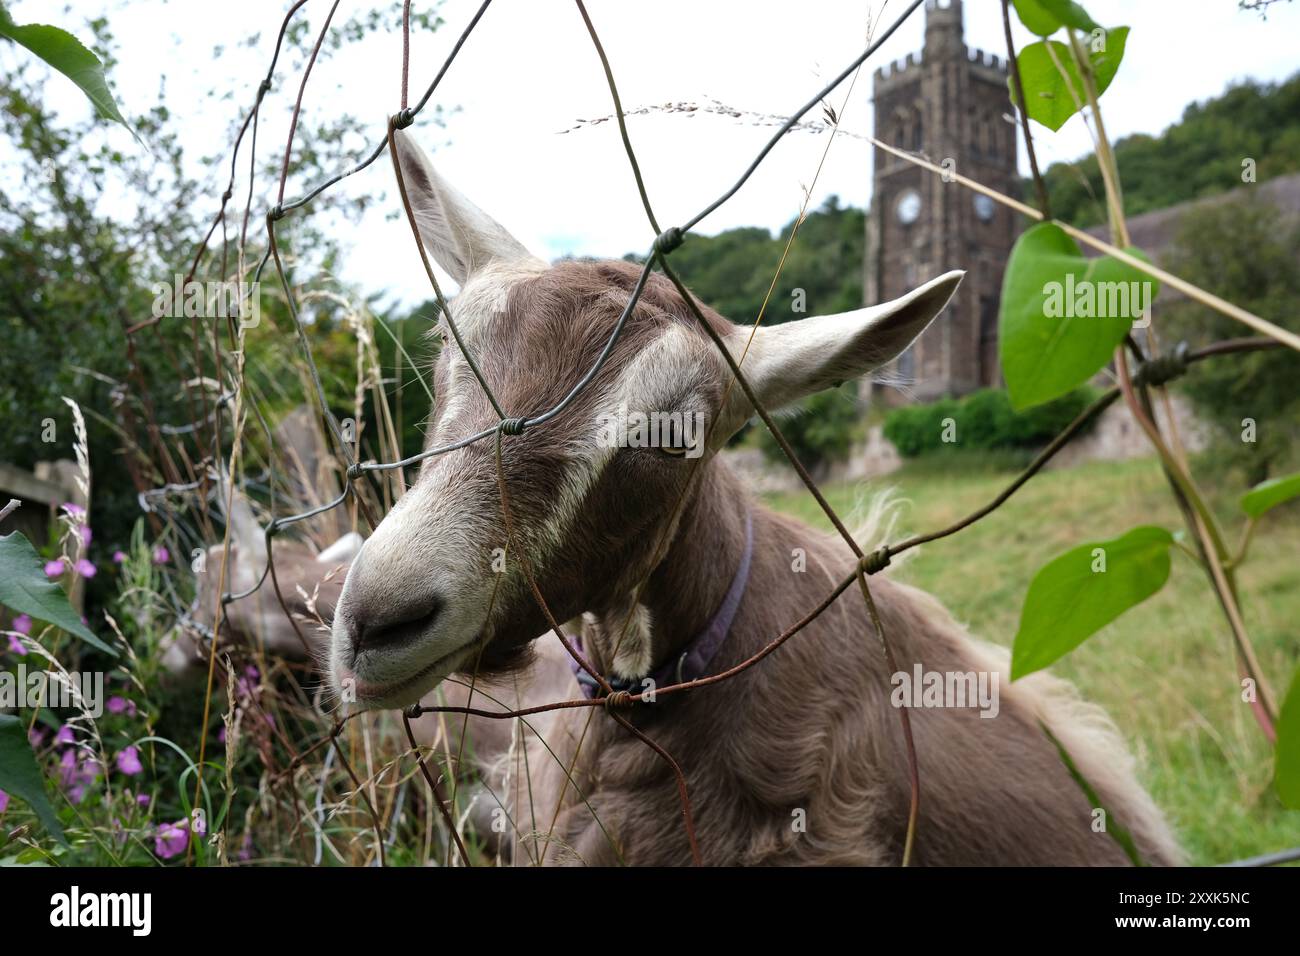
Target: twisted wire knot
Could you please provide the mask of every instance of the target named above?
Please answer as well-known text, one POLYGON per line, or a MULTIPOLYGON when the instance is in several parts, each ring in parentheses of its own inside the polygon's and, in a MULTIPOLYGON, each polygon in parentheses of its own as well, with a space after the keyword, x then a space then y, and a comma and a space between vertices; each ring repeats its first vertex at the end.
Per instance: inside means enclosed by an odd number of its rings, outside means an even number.
POLYGON ((889 566, 891 559, 888 547, 883 547, 864 556, 858 562, 859 570, 868 575, 876 574, 889 566))
POLYGON ((656 252, 661 255, 668 255, 683 244, 686 237, 679 227, 674 226, 666 229, 656 238, 654 245, 656 252))
POLYGON ((361 477, 363 470, 360 462, 355 462, 346 469, 346 478, 350 481, 354 481, 361 477))
POLYGON ((392 117, 392 124, 395 129, 404 129, 412 125, 414 121, 415 113, 411 108, 407 107, 401 110, 392 117))
POLYGON ((626 690, 615 690, 604 698, 604 704, 607 709, 629 708, 633 703, 631 691, 626 690))
POLYGON ((259 85, 258 90, 258 94, 259 98, 265 95, 271 88, 271 80, 268 78, 264 78, 259 85))
POLYGON ((1185 342, 1180 342, 1172 351, 1152 358, 1146 362, 1138 369, 1135 379, 1137 383, 1152 386, 1161 386, 1185 374, 1188 368, 1189 345, 1185 342))
POLYGON ((499 429, 502 434, 510 436, 518 436, 523 434, 527 423, 524 417, 502 419, 499 425, 499 429))
POLYGON ((285 214, 281 204, 278 203, 270 209, 267 214, 268 221, 276 221, 282 219, 285 214))
POLYGON ((424 710, 419 702, 412 704, 403 711, 404 716, 410 719, 416 719, 422 716, 424 710))

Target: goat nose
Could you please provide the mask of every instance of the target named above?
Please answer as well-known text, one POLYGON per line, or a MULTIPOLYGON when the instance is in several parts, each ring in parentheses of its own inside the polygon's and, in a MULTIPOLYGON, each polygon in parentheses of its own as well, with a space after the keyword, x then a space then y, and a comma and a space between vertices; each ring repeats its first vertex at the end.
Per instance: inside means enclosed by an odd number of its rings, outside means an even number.
POLYGON ((403 595, 393 602, 381 607, 366 607, 364 603, 354 609, 349 629, 355 651, 370 650, 401 645, 414 640, 427 631, 436 620, 444 602, 435 594, 428 593, 420 595, 403 595))

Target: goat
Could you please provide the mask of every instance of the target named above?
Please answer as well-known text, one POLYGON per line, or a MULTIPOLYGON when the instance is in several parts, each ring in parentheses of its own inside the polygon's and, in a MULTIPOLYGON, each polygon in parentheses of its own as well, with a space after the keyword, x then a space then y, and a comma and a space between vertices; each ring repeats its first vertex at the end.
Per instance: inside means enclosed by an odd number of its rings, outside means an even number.
MULTIPOLYGON (((260 647, 273 656, 298 662, 319 659, 325 643, 308 618, 316 615, 328 626, 349 562, 361 546, 361 537, 351 530, 344 509, 330 509, 315 517, 304 538, 280 536, 271 549, 284 606, 280 604, 269 576, 254 593, 228 604, 222 616, 222 638, 249 647, 260 647), (313 599, 312 616, 299 589, 313 599), (324 544, 318 552, 313 542, 324 544)), ((315 507, 338 496, 337 462, 329 453, 319 418, 311 404, 294 408, 276 423, 270 444, 278 451, 278 465, 286 485, 286 497, 295 510, 315 507)), ((172 678, 184 681, 207 671, 205 644, 213 638, 223 547, 218 545, 205 548, 195 567, 197 591, 186 616, 161 642, 161 663, 172 678)), ((230 594, 244 593, 262 580, 266 562, 265 535, 245 495, 219 477, 214 501, 223 512, 229 503, 227 522, 231 549, 223 589, 230 594)))
MULTIPOLYGON (((271 553, 283 603, 282 607, 269 578, 254 593, 227 604, 222 619, 221 636, 248 646, 258 646, 271 655, 301 662, 320 656, 325 642, 316 627, 306 621, 310 598, 315 612, 327 624, 331 619, 349 562, 361 547, 361 536, 351 531, 319 552, 306 541, 282 538, 276 542, 271 553)), ((185 680, 207 670, 204 643, 211 640, 214 630, 223 545, 206 547, 196 570, 196 593, 186 618, 164 637, 159 648, 163 667, 174 679, 185 680)), ((229 517, 231 549, 223 589, 235 595, 257 585, 266 566, 265 536, 247 500, 237 490, 232 497, 229 517)))
MULTIPOLYGON (((591 678, 578 681, 548 628, 520 562, 525 557, 555 620, 581 620, 574 644, 614 687, 638 690, 733 668, 819 604, 854 564, 846 545, 757 503, 717 452, 755 412, 673 283, 652 274, 602 370, 559 416, 499 440, 514 534, 505 526, 492 438, 427 458, 415 482, 365 543, 348 571, 330 632, 330 681, 340 698, 358 709, 407 707, 454 673, 490 680, 526 672, 511 706, 591 692, 591 678), (687 445, 672 428, 656 442, 610 440, 607 422, 628 410, 708 420, 707 440, 687 445)), ((889 673, 860 594, 852 587, 770 657, 726 680, 629 709, 627 718, 677 760, 688 784, 700 857, 705 864, 893 864, 902 857, 912 788, 889 673)), ((914 707, 910 712, 922 788, 912 861, 922 864, 1109 865, 1129 862, 1120 844, 1098 821, 1126 828, 1144 863, 1176 864, 1181 853, 1112 724, 1064 683, 1041 672, 1010 684, 1005 653, 974 640, 926 593, 877 573, 870 586, 902 673, 983 674, 1002 687, 996 717, 968 706, 914 707), (1100 800, 1095 808, 1061 757, 1057 741, 1100 800)), ((507 415, 536 414, 555 405, 593 365, 630 297, 640 269, 622 261, 563 261, 547 266, 442 178, 404 131, 395 140, 396 159, 425 249, 460 286, 451 317, 507 415)), ((692 861, 673 773, 658 755, 601 712, 572 708, 551 713, 544 729, 554 761, 526 734, 532 767, 527 800, 507 800, 523 849, 534 862, 682 864, 692 861)), ((878 367, 904 350, 944 308, 963 276, 950 271, 891 303, 751 330, 706 309, 703 316, 736 357, 761 402, 774 409, 878 367)), ((432 371, 436 398, 428 423, 428 447, 456 442, 497 423, 498 417, 458 346, 444 347, 432 371)))

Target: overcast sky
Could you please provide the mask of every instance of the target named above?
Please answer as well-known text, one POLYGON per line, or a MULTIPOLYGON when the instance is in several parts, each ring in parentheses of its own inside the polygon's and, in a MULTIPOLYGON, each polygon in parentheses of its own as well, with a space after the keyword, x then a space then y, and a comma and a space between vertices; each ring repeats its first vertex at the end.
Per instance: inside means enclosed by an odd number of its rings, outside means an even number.
MULTIPOLYGON (((413 128, 443 174, 539 255, 617 255, 647 248, 651 238, 613 122, 567 133, 579 120, 608 115, 611 105, 599 63, 575 6, 567 0, 495 0, 441 86, 436 101, 455 109, 443 130, 421 121, 413 128)), ((588 0, 588 8, 610 56, 626 109, 673 102, 722 103, 740 110, 786 115, 864 49, 869 21, 882 30, 908 5, 902 0, 653 0, 588 0)), ((42 0, 9 3, 14 20, 78 26, 79 19, 107 10, 115 34, 119 64, 112 76, 125 112, 154 103, 162 76, 186 148, 202 155, 252 100, 288 0, 142 0, 126 4, 79 0, 74 9, 42 0), (238 45, 256 31, 262 39, 253 49, 238 45)), ((1105 26, 1131 25, 1125 62, 1102 104, 1109 134, 1156 133, 1177 119, 1188 103, 1221 93, 1235 79, 1281 80, 1299 68, 1300 4, 1277 2, 1267 18, 1238 10, 1236 0, 1085 0, 1088 11, 1105 26)), ((704 114, 661 113, 629 118, 630 130, 657 214, 665 224, 687 219, 733 182, 772 131, 740 120, 704 114)), ((373 142, 398 104, 401 40, 388 35, 370 37, 319 64, 305 95, 304 112, 316 118, 344 109, 374 120, 373 142)), ((778 228, 795 216, 824 149, 824 137, 795 133, 781 143, 741 192, 700 226, 708 234, 741 224, 778 228)), ((363 287, 412 302, 429 294, 406 224, 377 210, 348 237, 353 245, 343 274, 363 287)), ((814 189, 814 206, 833 193, 860 207, 870 199, 870 148, 861 138, 837 137, 814 189)), ((871 71, 922 46, 924 14, 919 10, 869 62, 842 112, 844 130, 863 134, 871 129, 871 71)), ((477 0, 446 0, 443 29, 413 37, 411 90, 423 90, 478 5, 477 0)), ((965 0, 966 43, 1004 54, 999 0, 965 0)), ((1041 162, 1076 158, 1090 147, 1087 131, 1077 116, 1056 134, 1034 127, 1041 162)), ((86 109, 72 85, 57 79, 48 85, 49 102, 68 112, 86 109)), ((360 188, 393 190, 387 160, 368 169, 360 188)), ((258 144, 284 143, 284 122, 278 114, 263 125, 258 144)), ((272 95, 291 103, 299 76, 282 73, 272 95)), ((316 32, 330 0, 310 0, 305 10, 316 32)), ((361 6, 343 0, 336 21, 361 6)), ((1016 22, 1017 46, 1033 40, 1016 22)), ((127 135, 113 132, 123 149, 136 148, 127 135)), ((829 98, 840 109, 847 83, 829 98)), ((290 182, 289 194, 300 195, 307 184, 290 182)))

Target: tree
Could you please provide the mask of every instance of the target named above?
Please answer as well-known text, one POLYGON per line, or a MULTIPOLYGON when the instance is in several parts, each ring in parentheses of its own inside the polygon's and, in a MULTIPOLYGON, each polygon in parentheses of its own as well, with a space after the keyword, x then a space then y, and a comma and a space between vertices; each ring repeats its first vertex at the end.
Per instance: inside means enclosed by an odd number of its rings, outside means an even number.
POLYGON ((830 196, 819 209, 807 214, 782 268, 776 287, 768 292, 795 222, 791 220, 775 238, 767 229, 752 227, 730 229, 713 236, 693 236, 673 254, 673 262, 687 284, 703 301, 737 324, 752 324, 762 311, 764 325, 799 319, 806 314, 825 314, 859 308, 862 304, 862 279, 865 239, 865 215, 862 210, 841 206, 837 196, 830 196))
MULTIPOLYGON (((1212 203, 1189 212, 1183 219, 1168 259, 1170 268, 1212 292, 1293 331, 1300 330, 1300 269, 1296 250, 1300 248, 1300 220, 1288 217, 1250 194, 1245 199, 1212 203)), ((1238 355, 1232 361, 1200 363, 1180 385, 1204 417, 1215 425, 1221 439, 1219 450, 1230 462, 1243 466, 1252 485, 1263 480, 1290 455, 1300 434, 1300 355, 1286 348, 1238 355), (1250 436, 1245 420, 1255 422, 1253 440, 1243 440, 1243 432, 1250 436)), ((1175 335, 1197 345, 1242 335, 1241 325, 1206 307, 1187 299, 1169 307, 1161 321, 1163 335, 1175 335)))

